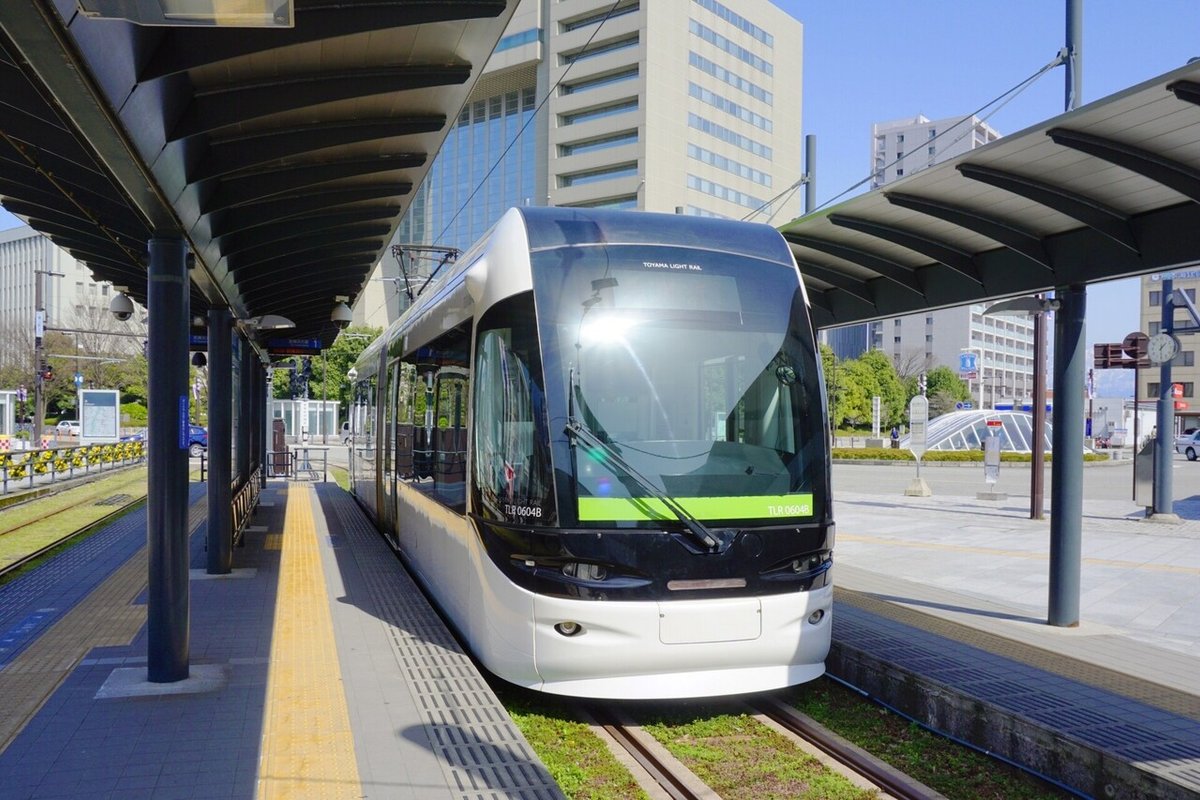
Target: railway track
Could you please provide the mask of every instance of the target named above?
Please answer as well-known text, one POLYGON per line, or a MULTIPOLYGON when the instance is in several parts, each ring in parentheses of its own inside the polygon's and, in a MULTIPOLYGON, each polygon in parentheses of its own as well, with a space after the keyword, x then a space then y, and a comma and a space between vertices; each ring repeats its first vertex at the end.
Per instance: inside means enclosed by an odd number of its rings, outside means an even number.
MULTIPOLYGON (((782 730, 824 755, 827 765, 844 774, 858 776, 857 782, 879 790, 882 797, 897 800, 925 800, 940 796, 927 787, 842 739, 784 703, 769 697, 761 697, 746 703, 746 709, 762 723, 782 730)), ((720 800, 720 796, 629 720, 621 718, 608 709, 589 706, 584 709, 584 716, 613 740, 657 783, 657 796, 665 796, 675 800, 720 800)))
MULTIPOLYGON (((143 494, 133 498, 102 517, 72 531, 0 568, 0 580, 8 575, 71 540, 107 524, 145 502, 147 496, 143 494)), ((51 513, 30 522, 3 531, 0 535, 5 535, 36 523, 44 521, 74 508, 69 507, 51 513)))

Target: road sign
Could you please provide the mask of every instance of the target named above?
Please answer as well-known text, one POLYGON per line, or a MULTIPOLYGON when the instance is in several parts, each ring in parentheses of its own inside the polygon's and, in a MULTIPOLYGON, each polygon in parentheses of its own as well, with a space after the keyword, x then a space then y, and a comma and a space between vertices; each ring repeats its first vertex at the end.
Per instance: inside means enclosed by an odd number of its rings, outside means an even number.
POLYGON ((986 421, 986 424, 989 429, 996 428, 1002 428, 1003 424, 1002 420, 996 419, 990 419, 986 421))
POLYGON ((1174 402, 1174 410, 1184 410, 1190 407, 1187 401, 1180 401, 1178 400, 1174 402))
POLYGON ((959 369, 960 377, 967 379, 975 379, 975 374, 978 370, 977 359, 977 354, 973 352, 964 352, 959 355, 960 362, 959 369))
POLYGON ((1182 384, 1178 383, 1172 383, 1172 398, 1179 398, 1183 397, 1183 388, 1182 384))
POLYGON ((82 373, 76 372, 74 375, 74 382, 77 389, 82 387, 84 381, 84 377, 82 373))

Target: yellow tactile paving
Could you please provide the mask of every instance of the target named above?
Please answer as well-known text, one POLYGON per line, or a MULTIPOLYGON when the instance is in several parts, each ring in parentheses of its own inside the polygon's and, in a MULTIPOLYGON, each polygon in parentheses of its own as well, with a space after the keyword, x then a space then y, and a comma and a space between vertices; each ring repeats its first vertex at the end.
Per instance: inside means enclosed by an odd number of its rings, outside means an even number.
POLYGON ((257 796, 262 800, 278 798, 358 798, 362 795, 346 701, 344 695, 327 592, 313 520, 311 489, 294 487, 288 492, 281 551, 257 796))

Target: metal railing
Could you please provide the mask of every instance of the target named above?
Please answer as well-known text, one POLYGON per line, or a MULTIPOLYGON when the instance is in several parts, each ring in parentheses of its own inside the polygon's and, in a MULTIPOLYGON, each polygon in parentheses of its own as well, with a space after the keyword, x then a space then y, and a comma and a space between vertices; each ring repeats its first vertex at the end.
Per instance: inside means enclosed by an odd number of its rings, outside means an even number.
POLYGON ((244 482, 240 488, 235 488, 232 499, 232 525, 233 541, 236 546, 240 544, 245 529, 248 525, 258 504, 258 500, 261 489, 261 466, 253 471, 248 481, 244 482))
POLYGON ((144 461, 146 457, 146 443, 141 440, 22 451, 0 452, 0 493, 4 494, 24 488, 33 488, 39 484, 50 484, 75 477, 144 461))
POLYGON ((279 451, 268 451, 267 455, 268 477, 283 477, 295 480, 327 481, 328 473, 328 447, 321 445, 297 445, 290 449, 279 451))

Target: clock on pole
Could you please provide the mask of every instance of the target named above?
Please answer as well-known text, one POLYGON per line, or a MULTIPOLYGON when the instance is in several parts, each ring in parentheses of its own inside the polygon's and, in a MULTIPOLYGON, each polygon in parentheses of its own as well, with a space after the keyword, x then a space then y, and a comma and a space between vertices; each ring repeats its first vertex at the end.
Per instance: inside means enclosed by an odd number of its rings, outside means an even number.
POLYGON ((1152 363, 1161 364, 1171 360, 1179 353, 1180 343, 1176 337, 1168 333, 1159 333, 1150 337, 1147 343, 1147 355, 1152 363))

